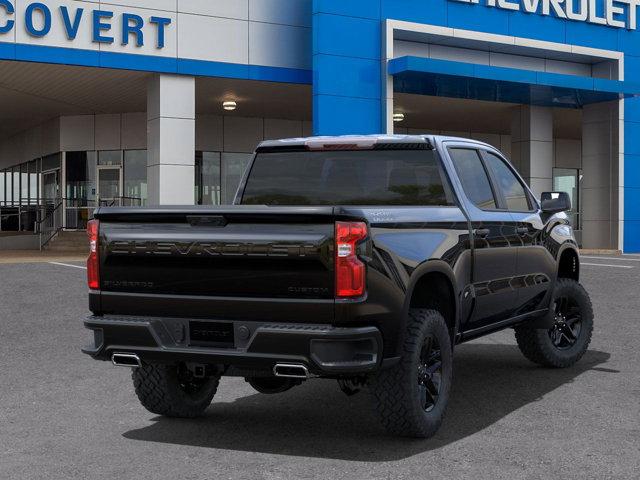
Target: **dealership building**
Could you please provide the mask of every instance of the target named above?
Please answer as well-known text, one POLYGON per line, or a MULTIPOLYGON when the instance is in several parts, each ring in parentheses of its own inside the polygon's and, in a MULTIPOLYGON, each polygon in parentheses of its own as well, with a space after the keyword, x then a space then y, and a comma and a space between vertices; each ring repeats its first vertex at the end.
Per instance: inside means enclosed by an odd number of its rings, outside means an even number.
POLYGON ((255 145, 265 139, 319 135, 392 133, 405 134, 435 133, 480 139, 504 151, 536 194, 551 190, 567 191, 573 199, 573 224, 583 248, 640 252, 640 98, 640 38, 637 0, 126 0, 98 1, 62 0, 0 0, 0 214, 2 231, 32 231, 45 223, 57 230, 82 230, 97 205, 230 204, 255 145))

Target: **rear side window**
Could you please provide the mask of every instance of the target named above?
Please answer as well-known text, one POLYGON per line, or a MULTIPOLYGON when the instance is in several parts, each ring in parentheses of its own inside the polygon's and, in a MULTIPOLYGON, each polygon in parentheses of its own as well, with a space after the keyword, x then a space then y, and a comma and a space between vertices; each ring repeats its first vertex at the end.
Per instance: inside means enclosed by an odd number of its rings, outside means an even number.
POLYGON ((433 150, 368 150, 362 151, 280 152, 258 154, 251 169, 243 195, 242 204, 255 205, 359 205, 363 206, 384 205, 441 206, 453 205, 453 201, 443 173, 439 159, 433 150))
POLYGON ((495 179, 501 190, 506 202, 507 209, 513 211, 519 211, 523 212, 531 210, 528 197, 522 184, 507 165, 504 160, 489 152, 485 152, 485 157, 488 167, 493 173, 495 179))
POLYGON ((477 150, 473 149, 451 148, 449 152, 467 197, 480 209, 489 210, 497 208, 495 197, 486 171, 477 150))

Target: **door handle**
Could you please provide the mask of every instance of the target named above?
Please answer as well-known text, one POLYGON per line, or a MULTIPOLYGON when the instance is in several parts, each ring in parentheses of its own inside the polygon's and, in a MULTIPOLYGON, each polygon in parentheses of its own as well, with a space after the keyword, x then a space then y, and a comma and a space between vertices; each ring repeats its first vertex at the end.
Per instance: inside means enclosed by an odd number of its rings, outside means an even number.
POLYGON ((518 227, 516 230, 517 234, 521 236, 523 236, 529 233, 529 229, 526 227, 518 227))
POLYGON ((484 229, 475 229, 473 232, 475 237, 485 238, 489 236, 490 232, 491 231, 487 228, 482 228, 484 229))

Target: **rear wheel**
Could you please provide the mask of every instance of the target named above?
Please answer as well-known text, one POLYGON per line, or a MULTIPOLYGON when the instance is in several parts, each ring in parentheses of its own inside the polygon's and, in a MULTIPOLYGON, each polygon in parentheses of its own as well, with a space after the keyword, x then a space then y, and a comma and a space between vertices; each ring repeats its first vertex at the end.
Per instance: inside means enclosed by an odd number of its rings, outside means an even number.
POLYGON ((379 416, 386 429, 393 434, 404 436, 426 438, 433 436, 442 423, 450 392, 452 380, 452 352, 450 336, 445 320, 440 313, 434 310, 412 309, 409 313, 401 361, 392 367, 378 372, 370 383, 379 416))
POLYGON ((173 417, 192 418, 202 415, 206 409, 210 405, 219 385, 220 375, 216 375, 197 379, 185 365, 166 365, 144 364, 140 368, 133 369, 132 376, 135 391, 142 405, 149 411, 155 414, 173 417))
POLYGON ((519 347, 525 357, 533 362, 544 366, 560 368, 568 367, 579 361, 586 351, 590 343, 593 329, 593 310, 588 294, 577 281, 565 278, 559 278, 554 289, 552 306, 554 313, 555 321, 553 327, 547 330, 529 328, 525 326, 518 326, 515 330, 516 339, 519 347))

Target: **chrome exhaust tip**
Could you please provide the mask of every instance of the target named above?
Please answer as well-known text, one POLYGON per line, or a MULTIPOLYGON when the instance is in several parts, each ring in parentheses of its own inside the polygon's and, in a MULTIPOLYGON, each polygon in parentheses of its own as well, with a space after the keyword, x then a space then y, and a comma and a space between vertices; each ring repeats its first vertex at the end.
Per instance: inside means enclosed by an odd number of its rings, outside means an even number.
POLYGON ((114 353, 112 356, 112 361, 113 365, 117 366, 124 367, 136 368, 141 367, 141 361, 139 357, 135 354, 129 353, 114 353))
POLYGON ((306 366, 301 364, 287 364, 279 363, 274 366, 273 372, 276 377, 292 378, 301 379, 305 379, 309 378, 309 374, 308 370, 306 366))

